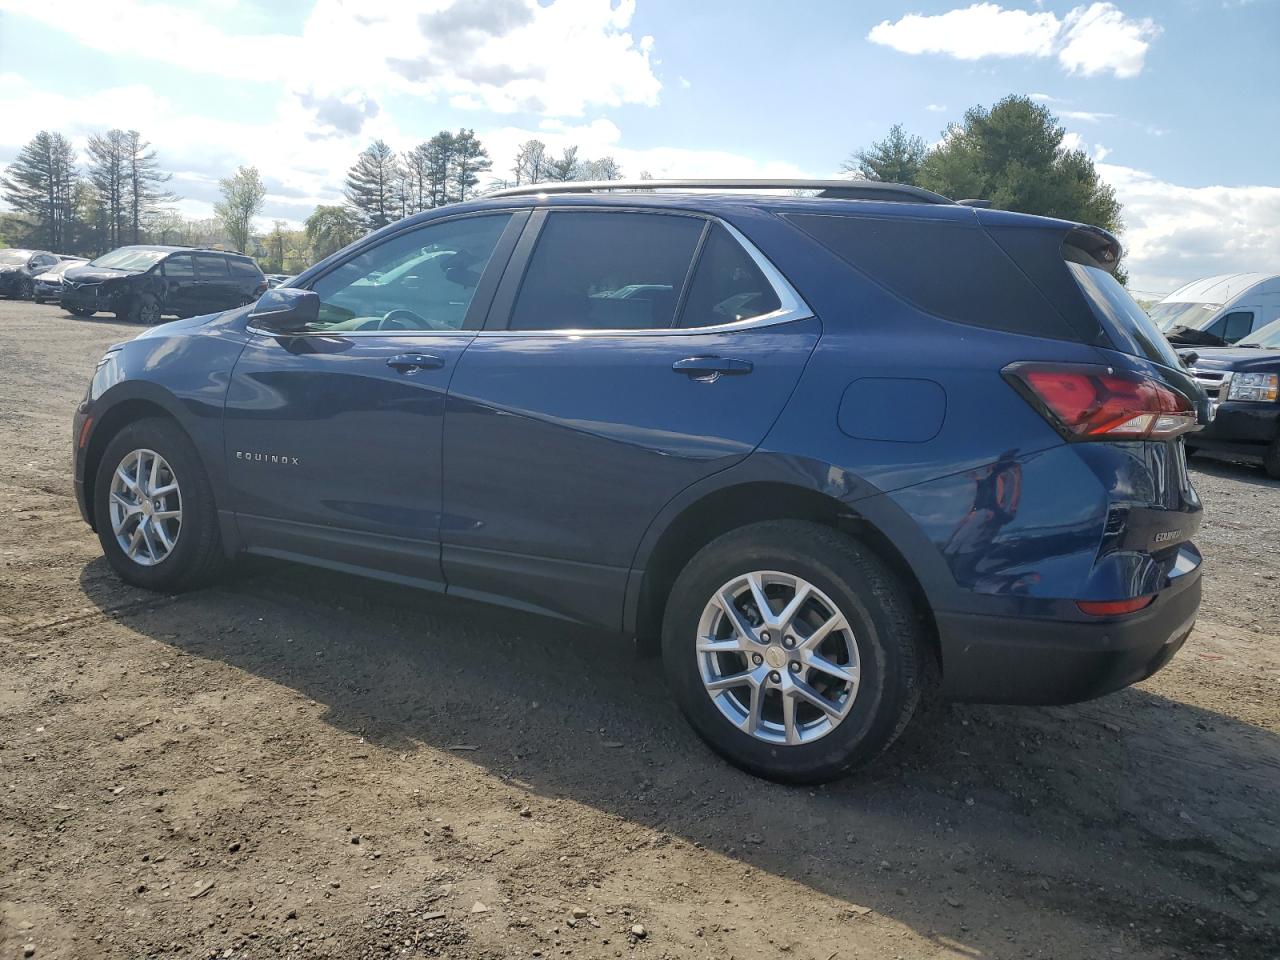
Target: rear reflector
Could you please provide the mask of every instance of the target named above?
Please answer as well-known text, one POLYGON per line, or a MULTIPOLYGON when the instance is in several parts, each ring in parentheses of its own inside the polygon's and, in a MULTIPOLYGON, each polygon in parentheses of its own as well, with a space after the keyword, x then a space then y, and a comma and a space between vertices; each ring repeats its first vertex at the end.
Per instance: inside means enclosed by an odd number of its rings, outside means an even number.
POLYGON ((1004 369, 1005 378, 1069 440, 1134 440, 1170 438, 1195 428, 1198 420, 1190 399, 1161 382, 1137 373, 1088 364, 1015 363, 1004 369))
POLYGON ((1145 608, 1154 601, 1155 595, 1126 600, 1106 601, 1077 601, 1078 608, 1085 614, 1096 616, 1115 616, 1129 614, 1145 608))

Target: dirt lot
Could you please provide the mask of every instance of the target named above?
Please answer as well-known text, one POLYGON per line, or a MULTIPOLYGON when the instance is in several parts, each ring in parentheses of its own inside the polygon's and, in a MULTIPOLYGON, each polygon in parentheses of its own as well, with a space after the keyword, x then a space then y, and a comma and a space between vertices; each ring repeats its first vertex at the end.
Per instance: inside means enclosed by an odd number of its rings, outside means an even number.
POLYGON ((763 958, 1280 957, 1280 487, 1252 467, 1196 464, 1195 479, 1206 505, 1207 588, 1200 626, 1171 666, 1142 686, 1086 705, 1050 709, 951 707, 913 729, 884 764, 842 783, 811 791, 766 784, 729 769, 696 741, 664 694, 659 668, 616 642, 562 625, 290 565, 254 562, 217 588, 175 598, 124 588, 109 572, 69 493, 69 418, 97 356, 137 330, 105 319, 75 320, 54 307, 1 302, 0 319, 0 958, 272 957, 709 957, 763 958))

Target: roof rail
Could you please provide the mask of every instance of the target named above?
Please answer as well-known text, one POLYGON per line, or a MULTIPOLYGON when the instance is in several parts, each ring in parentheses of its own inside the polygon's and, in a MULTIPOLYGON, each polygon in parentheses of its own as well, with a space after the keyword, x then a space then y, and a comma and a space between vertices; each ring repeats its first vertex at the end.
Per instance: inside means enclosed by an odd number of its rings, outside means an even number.
POLYGON ((955 202, 939 194, 914 186, 870 180, 817 179, 681 179, 669 180, 571 181, 542 183, 502 189, 486 195, 486 197, 506 197, 547 194, 585 193, 617 191, 639 191, 650 192, 662 190, 707 191, 730 190, 758 191, 763 190, 816 190, 821 198, 950 204, 955 202))

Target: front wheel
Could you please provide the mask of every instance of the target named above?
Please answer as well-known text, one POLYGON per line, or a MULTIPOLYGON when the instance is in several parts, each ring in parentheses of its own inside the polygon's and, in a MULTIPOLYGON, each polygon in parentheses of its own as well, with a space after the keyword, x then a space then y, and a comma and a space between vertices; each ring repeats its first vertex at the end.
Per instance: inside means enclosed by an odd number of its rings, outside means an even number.
POLYGON ((65 306, 64 308, 72 315, 77 317, 84 318, 92 317, 96 313, 95 309, 75 306, 65 306))
POLYGON ((1270 443, 1264 456, 1263 465, 1268 476, 1273 479, 1280 480, 1280 437, 1270 443))
POLYGON ((200 586, 212 579, 225 561, 211 487, 195 447, 174 422, 161 418, 148 418, 129 424, 109 441, 99 464, 94 487, 94 516, 98 535, 107 560, 125 581, 147 589, 174 592, 200 586))
POLYGON ((21 281, 18 288, 18 299, 30 301, 34 299, 34 284, 32 280, 28 278, 21 281))
POLYGON ((697 554, 678 577, 668 601, 663 630, 663 659, 668 682, 681 709, 701 737, 728 761, 765 778, 794 783, 818 782, 838 777, 881 754, 906 727, 920 698, 925 647, 910 597, 897 577, 867 548, 830 527, 799 521, 770 521, 745 527, 718 538, 697 554))

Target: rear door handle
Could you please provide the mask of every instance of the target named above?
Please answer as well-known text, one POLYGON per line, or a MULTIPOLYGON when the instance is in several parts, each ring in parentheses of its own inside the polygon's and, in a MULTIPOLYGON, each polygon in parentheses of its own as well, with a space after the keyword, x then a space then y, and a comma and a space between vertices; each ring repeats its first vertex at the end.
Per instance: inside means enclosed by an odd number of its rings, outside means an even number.
POLYGON ((702 382, 713 382, 721 376, 744 375, 753 371, 753 363, 748 360, 710 356, 688 358, 676 361, 671 365, 674 372, 686 374, 690 379, 702 382))
POLYGON ((386 361, 387 366, 403 374, 411 374, 419 370, 438 369, 444 365, 443 359, 437 356, 429 354, 412 353, 395 356, 386 361))

